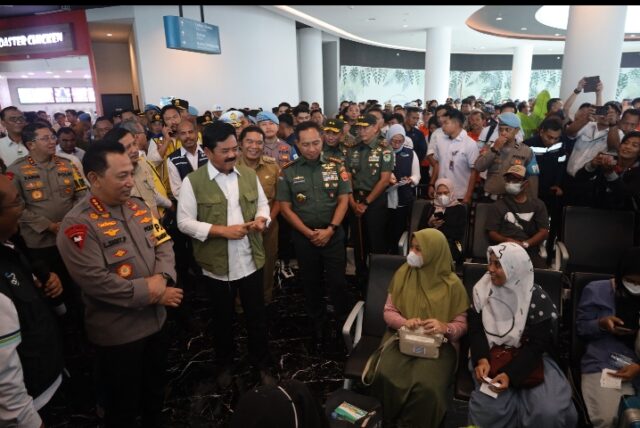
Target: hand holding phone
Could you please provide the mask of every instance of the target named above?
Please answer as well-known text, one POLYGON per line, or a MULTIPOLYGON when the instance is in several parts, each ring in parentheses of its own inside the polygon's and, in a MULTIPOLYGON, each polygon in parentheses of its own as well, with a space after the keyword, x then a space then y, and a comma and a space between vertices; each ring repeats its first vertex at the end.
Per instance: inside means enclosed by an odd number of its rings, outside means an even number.
POLYGON ((589 77, 585 77, 584 91, 585 93, 592 92, 596 92, 597 86, 600 81, 600 77, 598 76, 593 76, 589 77))

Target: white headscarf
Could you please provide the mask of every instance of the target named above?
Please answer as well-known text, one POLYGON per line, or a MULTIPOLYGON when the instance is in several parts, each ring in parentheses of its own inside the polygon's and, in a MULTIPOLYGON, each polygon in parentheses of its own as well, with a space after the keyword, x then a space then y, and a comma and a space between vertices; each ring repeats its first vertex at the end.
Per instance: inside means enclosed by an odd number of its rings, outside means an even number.
POLYGON ((438 188, 442 185, 446 186, 449 192, 450 200, 449 204, 445 206, 441 205, 437 197, 435 198, 433 203, 435 208, 435 212, 444 212, 446 208, 461 204, 454 196, 454 184, 450 179, 446 178, 440 178, 436 180, 434 188, 435 188, 436 193, 438 188))
POLYGON ((473 303, 477 312, 482 311, 482 323, 490 347, 500 345, 519 347, 522 334, 526 324, 534 289, 534 270, 530 259, 526 251, 519 245, 512 242, 506 242, 487 248, 487 260, 491 252, 497 257, 506 276, 506 283, 500 287, 492 284, 489 271, 475 284, 473 291, 473 303))

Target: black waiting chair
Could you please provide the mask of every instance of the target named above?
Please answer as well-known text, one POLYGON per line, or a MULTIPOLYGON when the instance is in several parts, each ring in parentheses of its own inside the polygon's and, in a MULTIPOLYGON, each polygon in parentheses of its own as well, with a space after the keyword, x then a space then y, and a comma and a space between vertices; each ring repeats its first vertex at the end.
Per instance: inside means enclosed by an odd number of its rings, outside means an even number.
POLYGON ((408 253, 412 234, 418 230, 418 225, 421 218, 432 203, 432 201, 421 199, 416 199, 413 204, 410 216, 409 227, 408 231, 403 232, 398 243, 398 254, 406 256, 408 253))
POLYGON ((486 256, 487 248, 491 245, 486 228, 486 223, 488 215, 493 203, 487 203, 481 202, 476 205, 475 210, 475 214, 473 227, 466 257, 473 262, 482 262, 486 261, 486 256))
POLYGON ((634 245, 634 230, 635 214, 630 211, 616 211, 595 209, 586 207, 568 206, 564 208, 562 236, 556 243, 556 251, 555 268, 568 274, 572 272, 583 272, 614 273, 623 252, 634 245))
POLYGON ((604 280, 612 278, 612 275, 599 273, 591 273, 575 272, 571 274, 572 291, 571 296, 571 313, 572 317, 571 328, 571 346, 569 356, 569 363, 568 378, 573 390, 576 406, 578 410, 580 418, 580 426, 589 427, 591 424, 586 407, 582 398, 581 387, 581 372, 580 363, 585 350, 584 342, 578 337, 576 328, 577 308, 584 288, 592 281, 604 280))
MULTIPOLYGON (((466 335, 461 339, 459 356, 458 371, 456 375, 455 392, 455 398, 462 400, 468 400, 474 388, 474 384, 468 369, 469 351, 469 345, 468 338, 466 335)), ((561 311, 562 293, 562 273, 558 271, 546 269, 534 269, 534 282, 542 287, 552 300, 559 312, 561 311)), ((474 286, 487 271, 487 265, 478 263, 465 263, 463 266, 463 282, 472 304, 472 291, 474 286)))
POLYGON ((344 388, 349 390, 353 379, 360 379, 368 358, 378 347, 387 328, 383 315, 384 305, 387 298, 389 285, 393 275, 396 271, 406 260, 405 256, 393 255, 370 254, 370 267, 366 295, 366 301, 358 301, 347 318, 343 326, 342 332, 346 347, 349 354, 345 363, 344 373, 345 377, 344 388))

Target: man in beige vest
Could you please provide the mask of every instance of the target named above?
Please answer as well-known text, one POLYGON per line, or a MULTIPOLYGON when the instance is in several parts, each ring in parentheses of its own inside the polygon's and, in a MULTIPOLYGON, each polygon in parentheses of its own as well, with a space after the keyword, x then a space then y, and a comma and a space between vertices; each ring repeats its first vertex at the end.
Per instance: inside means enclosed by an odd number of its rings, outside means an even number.
POLYGON ((269 207, 267 199, 254 170, 237 164, 238 146, 235 129, 232 125, 219 121, 207 126, 204 131, 203 140, 204 151, 209 161, 206 165, 189 174, 183 181, 179 196, 177 217, 179 230, 192 238, 194 258, 203 271, 203 280, 211 298, 213 335, 218 370, 217 383, 222 388, 228 387, 231 382, 232 365, 234 350, 233 325, 233 304, 235 297, 239 291, 247 325, 249 358, 254 375, 264 384, 275 382, 269 371, 270 358, 268 348, 266 319, 263 295, 263 269, 265 258, 262 233, 270 222, 269 207))

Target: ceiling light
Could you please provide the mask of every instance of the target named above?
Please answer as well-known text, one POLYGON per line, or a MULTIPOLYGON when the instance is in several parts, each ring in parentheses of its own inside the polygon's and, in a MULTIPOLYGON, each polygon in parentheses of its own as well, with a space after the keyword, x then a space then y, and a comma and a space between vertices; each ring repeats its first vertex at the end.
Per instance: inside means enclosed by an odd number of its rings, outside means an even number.
POLYGON ((106 33, 107 37, 111 37, 114 35, 111 33, 107 33, 107 35, 106 33))
POLYGON ((32 72, 31 72, 26 73, 30 76, 32 76, 36 74, 32 72))
POLYGON ((636 34, 632 34, 631 33, 630 37, 634 38, 638 36, 636 34))
POLYGON ((51 71, 47 71, 44 73, 49 74, 53 74, 53 72, 51 71))
POLYGON ((480 49, 485 49, 485 47, 483 46, 481 46, 480 49))
POLYGON ((406 28, 409 26, 406 24, 405 24, 401 27, 406 28))
POLYGON ((562 36, 560 35, 562 34, 558 33, 553 34, 557 37, 562 36))
POLYGON ((504 19, 500 16, 498 16, 497 18, 496 16, 496 21, 500 21, 504 19))
POLYGON ((561 56, 557 56, 556 60, 557 58, 559 61, 560 57, 561 56))
POLYGON ((546 49, 549 51, 550 51, 554 50, 551 48, 546 49))
POLYGON ((26 75, 21 75, 22 78, 28 78, 28 76, 26 75))
POLYGON ((66 73, 72 73, 72 70, 65 70, 66 73))
POLYGON ((527 31, 527 27, 521 27, 521 31, 527 31))
POLYGON ((60 78, 60 76, 59 75, 55 75, 52 77, 56 78, 60 78))
POLYGON ((82 77, 87 79, 91 78, 91 76, 87 74, 86 74, 82 77))

